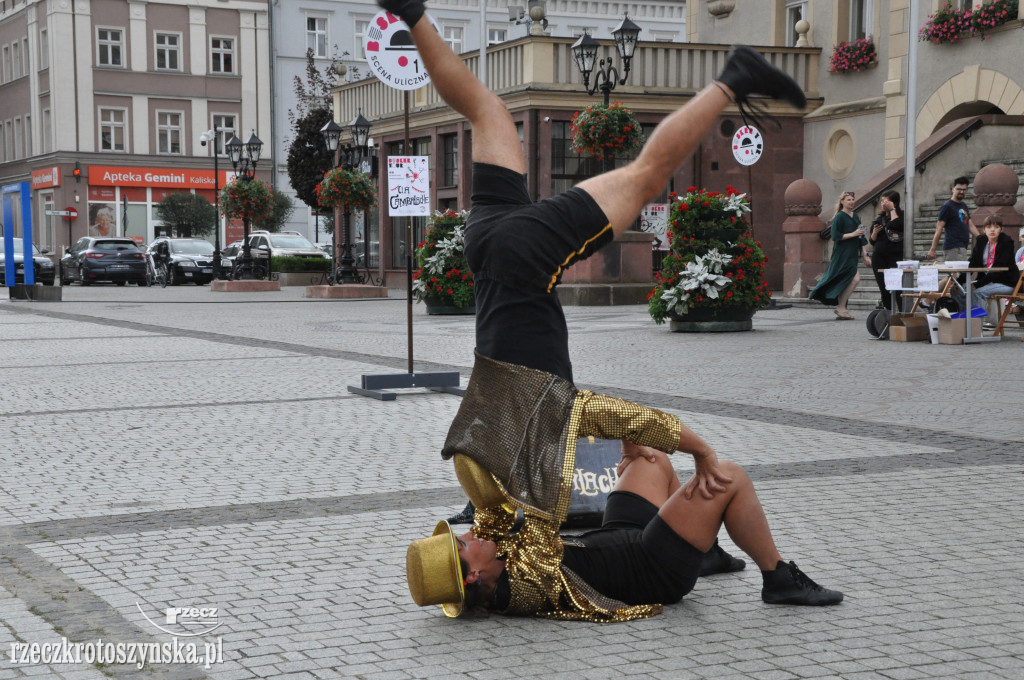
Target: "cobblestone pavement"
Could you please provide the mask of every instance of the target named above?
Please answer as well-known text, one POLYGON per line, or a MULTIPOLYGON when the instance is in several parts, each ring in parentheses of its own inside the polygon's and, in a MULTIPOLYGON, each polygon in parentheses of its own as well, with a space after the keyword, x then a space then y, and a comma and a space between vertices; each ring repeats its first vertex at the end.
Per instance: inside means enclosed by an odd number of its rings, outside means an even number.
MULTIPOLYGON (((743 464, 756 482, 782 552, 820 582, 847 593, 841 607, 813 609, 764 606, 756 570, 702 580, 687 598, 654 619, 607 625, 501 618, 454 620, 411 603, 404 580, 404 549, 464 504, 453 471, 437 454, 459 398, 415 389, 385 403, 347 393, 363 374, 403 372, 407 366, 406 300, 305 300, 301 288, 254 294, 211 293, 206 287, 132 288, 67 286, 60 304, 0 300, 0 385, 0 465, 0 678, 441 678, 1024 678, 1024 598, 1022 520, 1024 345, 1012 331, 1003 343, 963 347, 871 341, 862 322, 838 323, 824 307, 759 311, 752 334, 679 335, 651 323, 643 308, 567 308, 577 383, 676 413, 727 457, 743 464), (65 638, 74 643, 146 644, 178 663, 32 663, 21 654, 65 638), (223 660, 189 663, 174 639, 223 660), (167 618, 167 609, 192 607, 210 610, 167 618)), ((416 370, 457 370, 467 380, 473 348, 473 317, 431 317, 414 307, 416 370)), ((692 463, 680 454, 674 464, 685 475, 692 463)))

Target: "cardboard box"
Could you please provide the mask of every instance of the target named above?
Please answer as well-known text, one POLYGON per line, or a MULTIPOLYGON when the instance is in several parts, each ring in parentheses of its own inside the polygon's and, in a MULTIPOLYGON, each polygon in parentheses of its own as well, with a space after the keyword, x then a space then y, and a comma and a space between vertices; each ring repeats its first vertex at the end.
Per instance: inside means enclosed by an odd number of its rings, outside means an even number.
POLYGON ((889 337, 890 341, 903 342, 912 342, 925 340, 929 339, 929 332, 926 318, 922 315, 903 315, 897 314, 891 316, 890 320, 889 337))
MULTIPOLYGON (((963 344, 963 341, 966 336, 966 319, 951 319, 939 316, 938 344, 963 344)), ((973 337, 981 337, 982 318, 979 317, 971 319, 972 324, 971 331, 973 337)))

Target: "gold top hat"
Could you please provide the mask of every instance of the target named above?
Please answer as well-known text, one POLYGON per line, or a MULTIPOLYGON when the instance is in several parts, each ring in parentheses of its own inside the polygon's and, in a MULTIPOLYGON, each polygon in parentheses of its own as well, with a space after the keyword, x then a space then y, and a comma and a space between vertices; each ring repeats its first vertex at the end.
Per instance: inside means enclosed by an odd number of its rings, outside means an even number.
POLYGON ((437 526, 432 537, 415 541, 409 547, 407 553, 407 581, 413 600, 420 606, 440 604, 445 614, 450 617, 457 617, 462 611, 465 599, 463 576, 458 553, 458 547, 455 535, 447 522, 442 520, 437 526))

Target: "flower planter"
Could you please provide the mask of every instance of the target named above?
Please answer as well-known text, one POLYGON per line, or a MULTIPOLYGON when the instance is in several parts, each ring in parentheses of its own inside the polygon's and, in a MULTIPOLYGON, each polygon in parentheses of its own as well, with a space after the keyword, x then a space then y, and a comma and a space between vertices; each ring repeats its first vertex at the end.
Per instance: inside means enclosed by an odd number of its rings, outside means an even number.
POLYGON ((321 285, 325 284, 329 272, 322 271, 320 272, 273 272, 271 275, 271 280, 279 281, 282 287, 289 286, 300 286, 321 285))
POLYGON ((670 330, 674 332, 729 332, 748 331, 752 330, 752 318, 757 310, 753 308, 742 308, 733 307, 722 309, 699 308, 691 310, 687 315, 670 314, 670 330))
POLYGON ((447 305, 430 298, 424 298, 423 301, 425 303, 428 315, 475 315, 475 304, 464 307, 458 307, 447 305))

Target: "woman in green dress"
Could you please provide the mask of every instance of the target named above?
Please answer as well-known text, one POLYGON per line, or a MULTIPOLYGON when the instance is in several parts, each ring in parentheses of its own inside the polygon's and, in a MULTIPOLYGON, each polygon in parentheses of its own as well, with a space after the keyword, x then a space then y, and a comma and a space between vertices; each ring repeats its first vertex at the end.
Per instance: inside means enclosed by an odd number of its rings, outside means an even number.
POLYGON ((827 305, 836 305, 834 312, 838 320, 849 320, 854 319, 847 308, 847 301, 859 282, 858 261, 866 241, 859 217, 853 213, 855 194, 849 191, 843 193, 839 200, 836 213, 832 222, 831 231, 834 247, 828 268, 817 285, 809 294, 810 299, 818 300, 827 305))

